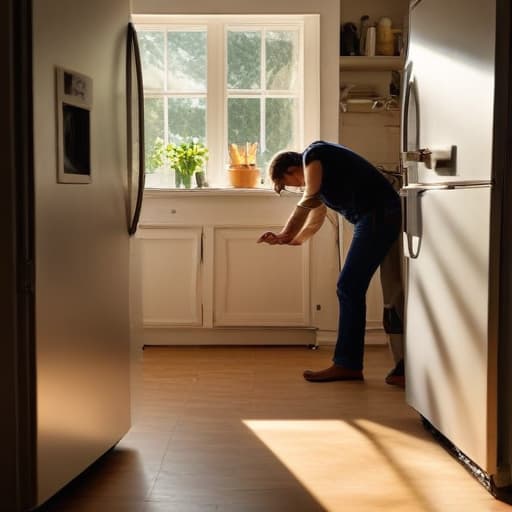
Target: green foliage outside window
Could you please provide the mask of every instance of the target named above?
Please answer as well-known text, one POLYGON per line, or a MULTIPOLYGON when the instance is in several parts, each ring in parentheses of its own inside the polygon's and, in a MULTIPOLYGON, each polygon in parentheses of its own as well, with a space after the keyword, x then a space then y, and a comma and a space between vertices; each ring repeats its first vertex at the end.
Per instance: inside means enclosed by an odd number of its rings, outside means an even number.
POLYGON ((144 122, 145 126, 145 144, 146 166, 146 173, 153 173, 164 164, 159 161, 158 157, 160 146, 163 146, 164 132, 164 102, 163 98, 151 98, 145 98, 144 106, 145 116, 144 122))
POLYGON ((227 50, 228 61, 227 82, 228 89, 251 90, 260 88, 261 68, 261 38, 262 36, 260 31, 248 32, 228 31, 227 50))
POLYGON ((170 31, 168 34, 168 49, 167 53, 168 59, 167 74, 168 72, 168 81, 167 90, 176 92, 185 90, 202 92, 206 92, 206 78, 207 74, 206 65, 206 32, 200 31, 170 31))
POLYGON ((288 31, 276 31, 274 32, 268 32, 265 43, 266 45, 266 75, 267 89, 272 90, 290 90, 294 88, 296 84, 296 73, 298 57, 298 36, 296 32, 288 31))
POLYGON ((191 140, 196 137, 200 142, 204 144, 206 140, 206 102, 204 98, 168 98, 168 141, 178 144, 185 140, 191 140))

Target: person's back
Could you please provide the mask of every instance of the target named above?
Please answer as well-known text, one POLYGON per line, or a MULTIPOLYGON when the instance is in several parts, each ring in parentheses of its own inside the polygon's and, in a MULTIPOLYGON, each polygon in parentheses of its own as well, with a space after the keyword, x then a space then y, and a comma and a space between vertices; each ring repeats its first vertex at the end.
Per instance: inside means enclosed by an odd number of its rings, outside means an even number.
POLYGON ((393 204, 399 205, 399 199, 398 195, 391 185, 373 165, 362 157, 342 145, 321 141, 316 141, 307 147, 303 153, 304 165, 308 165, 312 161, 317 160, 321 162, 323 171, 320 197, 325 204, 345 217, 350 223, 355 223, 363 215, 371 211, 393 204))

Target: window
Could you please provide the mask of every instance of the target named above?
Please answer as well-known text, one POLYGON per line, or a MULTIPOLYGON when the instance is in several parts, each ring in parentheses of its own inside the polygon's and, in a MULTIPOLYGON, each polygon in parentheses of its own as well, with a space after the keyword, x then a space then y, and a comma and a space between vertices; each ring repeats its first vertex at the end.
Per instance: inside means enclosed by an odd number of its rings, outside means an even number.
POLYGON ((297 149, 318 136, 319 85, 318 60, 318 16, 285 16, 138 16, 136 20, 143 67, 145 103, 145 139, 147 188, 176 187, 174 172, 162 154, 162 149, 169 145, 194 140, 208 147, 207 182, 211 188, 228 188, 229 144, 258 143, 257 167, 261 169, 262 187, 270 187, 265 171, 273 154, 284 149, 297 149))

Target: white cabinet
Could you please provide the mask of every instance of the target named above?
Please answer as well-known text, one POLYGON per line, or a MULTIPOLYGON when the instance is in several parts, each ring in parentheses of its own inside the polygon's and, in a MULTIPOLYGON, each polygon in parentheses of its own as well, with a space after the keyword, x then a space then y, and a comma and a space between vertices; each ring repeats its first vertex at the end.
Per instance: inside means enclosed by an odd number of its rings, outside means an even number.
POLYGON ((142 295, 142 306, 144 323, 145 327, 158 327, 182 325, 187 326, 195 326, 202 325, 202 288, 201 255, 202 227, 184 228, 170 227, 172 228, 156 228, 140 230, 142 295))
POLYGON ((263 231, 280 231, 299 199, 297 195, 284 194, 280 197, 270 191, 241 192, 208 190, 203 192, 166 191, 146 193, 137 236, 140 247, 143 321, 143 344, 308 344, 322 341, 337 328, 336 280, 339 270, 337 251, 337 226, 328 220, 312 241, 300 246, 274 246, 256 243, 263 231))
POLYGON ((266 244, 255 244, 255 241, 264 230, 276 230, 280 227, 268 226, 264 228, 221 228, 215 230, 214 278, 215 285, 213 318, 215 326, 309 326, 309 245, 295 246, 270 246, 266 244))
POLYGON ((144 326, 149 327, 209 326, 310 326, 309 313, 309 245, 295 246, 270 246, 266 244, 255 244, 258 237, 264 230, 278 230, 279 226, 220 228, 206 227, 182 227, 151 228, 141 230, 142 272, 142 297, 144 326), (205 233, 212 233, 213 244, 203 244, 205 233))

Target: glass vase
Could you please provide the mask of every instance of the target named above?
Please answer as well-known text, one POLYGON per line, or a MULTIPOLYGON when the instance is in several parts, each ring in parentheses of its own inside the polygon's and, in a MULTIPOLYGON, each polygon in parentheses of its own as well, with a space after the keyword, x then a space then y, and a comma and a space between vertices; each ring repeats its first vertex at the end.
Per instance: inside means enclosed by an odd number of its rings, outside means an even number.
POLYGON ((192 178, 192 176, 190 175, 181 175, 181 183, 183 184, 184 188, 189 189, 191 188, 192 178))

